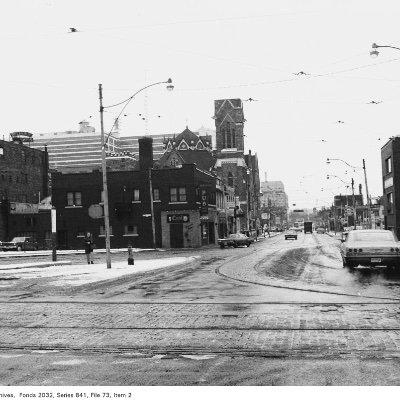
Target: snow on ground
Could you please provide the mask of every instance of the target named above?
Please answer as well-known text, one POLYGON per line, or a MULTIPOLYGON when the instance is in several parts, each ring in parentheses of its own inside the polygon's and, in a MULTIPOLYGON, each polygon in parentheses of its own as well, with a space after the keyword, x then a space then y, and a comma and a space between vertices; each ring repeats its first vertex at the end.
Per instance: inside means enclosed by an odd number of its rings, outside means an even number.
POLYGON ((15 264, 4 270, 0 270, 0 277, 5 274, 21 279, 48 278, 56 279, 48 284, 62 286, 68 285, 75 286, 117 278, 126 275, 139 273, 182 264, 193 261, 199 257, 171 257, 171 258, 144 260, 135 260, 135 265, 128 265, 126 261, 113 262, 110 269, 107 268, 106 263, 69 265, 56 265, 45 268, 41 267, 35 268, 23 268, 24 264, 15 264))

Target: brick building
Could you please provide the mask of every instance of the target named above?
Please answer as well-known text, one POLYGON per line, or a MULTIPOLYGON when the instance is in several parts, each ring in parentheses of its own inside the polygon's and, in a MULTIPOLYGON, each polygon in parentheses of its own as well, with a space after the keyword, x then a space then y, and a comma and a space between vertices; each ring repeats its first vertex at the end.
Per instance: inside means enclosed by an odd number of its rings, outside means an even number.
POLYGON ((384 224, 385 228, 394 231, 398 238, 400 238, 400 136, 395 136, 388 141, 381 149, 382 176, 383 190, 384 220, 384 224))
POLYGON ((39 220, 44 216, 39 214, 39 204, 41 200, 49 195, 49 180, 48 159, 47 150, 43 151, 31 148, 25 145, 25 143, 30 143, 31 134, 26 132, 16 132, 12 134, 13 141, 8 142, 0 139, 0 197, 1 201, 0 216, 0 240, 10 240, 14 235, 29 236, 34 236, 35 239, 45 239, 43 238, 36 238, 35 227, 39 220))
MULTIPOLYGON (((212 173, 200 169, 194 164, 184 164, 179 167, 153 169, 152 138, 143 138, 139 143, 139 166, 137 170, 123 171, 107 171, 108 182, 111 244, 111 248, 127 247, 130 243, 133 247, 144 248, 152 248, 155 241, 156 247, 170 248, 195 247, 216 242, 218 232, 216 206, 216 178, 212 173)), ((53 173, 53 203, 57 211, 57 232, 59 248, 82 248, 84 232, 91 232, 95 243, 99 247, 104 247, 104 219, 102 211, 102 175, 100 170, 89 173, 70 174, 66 173, 53 173)))

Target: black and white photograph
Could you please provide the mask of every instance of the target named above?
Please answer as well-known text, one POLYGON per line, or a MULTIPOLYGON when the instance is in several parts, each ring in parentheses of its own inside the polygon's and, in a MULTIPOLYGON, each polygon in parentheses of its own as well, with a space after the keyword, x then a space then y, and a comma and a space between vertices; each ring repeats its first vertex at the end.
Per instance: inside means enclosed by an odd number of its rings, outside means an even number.
POLYGON ((394 0, 200 0, 3 0, 0 4, 0 91, 0 400, 29 398, 89 400, 221 398, 281 398, 286 388, 286 398, 326 398, 395 395, 400 381, 400 3, 394 0))

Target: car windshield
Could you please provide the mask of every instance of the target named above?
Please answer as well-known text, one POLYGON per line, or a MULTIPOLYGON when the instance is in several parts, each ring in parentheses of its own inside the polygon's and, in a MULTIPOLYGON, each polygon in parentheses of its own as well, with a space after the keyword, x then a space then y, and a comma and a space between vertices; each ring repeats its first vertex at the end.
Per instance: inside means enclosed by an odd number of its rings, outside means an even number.
POLYGON ((391 231, 384 231, 384 230, 380 232, 372 231, 359 232, 353 231, 355 232, 350 232, 348 236, 348 241, 374 242, 394 242, 395 240, 391 231))
POLYGON ((28 238, 22 237, 15 237, 10 241, 13 242, 23 242, 28 238))
POLYGON ((246 237, 245 236, 245 235, 237 233, 238 234, 231 234, 230 233, 229 238, 235 238, 237 239, 246 237))

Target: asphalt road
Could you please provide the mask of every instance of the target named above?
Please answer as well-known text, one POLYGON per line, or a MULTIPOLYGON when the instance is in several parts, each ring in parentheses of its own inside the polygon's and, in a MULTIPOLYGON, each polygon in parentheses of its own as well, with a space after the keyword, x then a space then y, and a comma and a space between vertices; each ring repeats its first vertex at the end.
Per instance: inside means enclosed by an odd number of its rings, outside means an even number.
MULTIPOLYGON (((378 268, 360 268, 353 272, 343 269, 338 249, 339 240, 326 235, 299 235, 298 241, 285 241, 282 235, 264 239, 247 248, 223 249, 211 247, 195 250, 182 250, 136 253, 136 259, 150 259, 177 256, 196 256, 196 261, 155 271, 88 284, 59 286, 58 277, 41 277, 40 273, 28 274, 22 269, 0 280, 0 385, 225 385, 397 385, 400 377, 399 361, 400 349, 400 273, 378 268)), ((84 255, 66 256, 74 262, 81 262, 84 255)), ((113 254, 113 260, 124 259, 126 254, 113 254)), ((104 254, 96 254, 95 261, 100 261, 104 254)))

